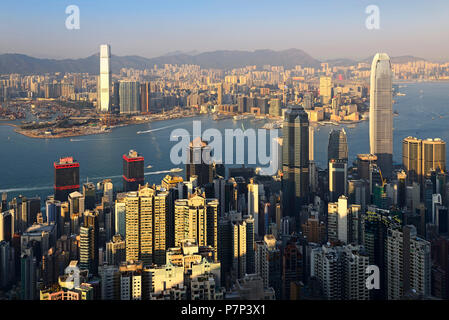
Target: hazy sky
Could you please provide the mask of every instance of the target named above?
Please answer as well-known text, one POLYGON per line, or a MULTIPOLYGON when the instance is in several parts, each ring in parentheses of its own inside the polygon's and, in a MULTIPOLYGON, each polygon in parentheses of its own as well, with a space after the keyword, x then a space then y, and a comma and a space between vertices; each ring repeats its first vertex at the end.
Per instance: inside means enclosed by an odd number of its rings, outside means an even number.
POLYGON ((98 52, 100 43, 110 43, 113 55, 136 55, 151 57, 179 50, 184 51, 243 50, 300 48, 317 59, 340 58, 364 58, 380 51, 386 51, 390 56, 411 55, 436 60, 449 60, 449 0, 443 0, 293 0, 163 0, 159 1, 131 0, 7 0, 1 0, 0 5, 0 53, 22 53, 38 57, 61 58, 74 58, 85 57, 98 52), (69 30, 65 28, 66 7, 73 4, 80 8, 80 30, 69 30), (364 8, 373 4, 380 8, 380 30, 369 30, 364 26, 367 15, 364 8))

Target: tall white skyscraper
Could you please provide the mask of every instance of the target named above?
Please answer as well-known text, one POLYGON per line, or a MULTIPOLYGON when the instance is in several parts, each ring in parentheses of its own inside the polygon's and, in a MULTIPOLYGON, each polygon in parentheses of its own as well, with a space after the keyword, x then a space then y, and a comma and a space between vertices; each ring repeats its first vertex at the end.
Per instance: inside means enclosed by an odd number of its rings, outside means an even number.
POLYGON ((392 171, 393 135, 393 121, 392 98, 392 74, 390 58, 386 53, 377 53, 372 61, 370 84, 370 110, 369 114, 370 128, 370 153, 375 154, 378 158, 378 166, 381 168, 383 176, 390 176, 392 171))
POLYGON ((110 65, 111 51, 109 45, 100 45, 100 68, 99 85, 99 89, 98 87, 99 92, 98 97, 99 95, 98 107, 101 112, 107 112, 110 110, 111 100, 111 69, 110 65))

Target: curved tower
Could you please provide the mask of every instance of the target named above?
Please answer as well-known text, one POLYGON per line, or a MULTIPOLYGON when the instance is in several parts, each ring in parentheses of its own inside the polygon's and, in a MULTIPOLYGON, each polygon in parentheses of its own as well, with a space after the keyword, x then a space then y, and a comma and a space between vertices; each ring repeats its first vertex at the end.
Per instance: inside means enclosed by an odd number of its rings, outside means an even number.
POLYGON ((393 122, 392 99, 392 75, 390 57, 385 53, 379 53, 375 55, 372 63, 370 81, 370 108, 369 115, 370 153, 376 155, 378 159, 377 163, 381 170, 384 177, 391 176, 392 170, 393 136, 393 122))

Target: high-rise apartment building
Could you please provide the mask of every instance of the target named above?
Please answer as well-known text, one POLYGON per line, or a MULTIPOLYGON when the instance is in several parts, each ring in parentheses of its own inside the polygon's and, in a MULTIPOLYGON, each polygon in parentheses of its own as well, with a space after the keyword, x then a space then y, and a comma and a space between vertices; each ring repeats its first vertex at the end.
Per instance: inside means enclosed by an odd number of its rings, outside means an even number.
POLYGON ((431 292, 431 267, 430 246, 429 242, 416 236, 416 227, 408 225, 402 228, 402 230, 389 228, 386 243, 387 288, 387 296, 388 300, 398 300, 411 292, 424 296, 429 296, 431 292))
POLYGON ((376 155, 378 159, 377 163, 381 170, 384 177, 389 177, 392 173, 393 136, 392 82, 393 78, 390 59, 386 53, 377 53, 374 58, 371 66, 370 85, 370 112, 369 116, 370 138, 370 153, 376 155))
POLYGON ((311 276, 317 278, 323 294, 326 299, 331 300, 369 300, 369 291, 366 285, 366 275, 365 271, 369 264, 369 258, 362 246, 355 246, 351 245, 331 247, 322 245, 324 246, 312 249, 311 258, 311 276))
POLYGON ((125 195, 126 225, 126 260, 140 260, 146 265, 153 263, 160 264, 165 264, 166 236, 166 219, 168 207, 168 192, 164 190, 159 190, 151 188, 147 185, 143 186, 139 186, 138 192, 130 192, 125 195))
POLYGON ((218 246, 218 199, 207 199, 204 194, 194 194, 189 196, 189 199, 181 199, 175 200, 174 217, 174 221, 175 225, 174 229, 175 233, 175 237, 174 241, 176 247, 180 246, 182 242, 188 239, 193 239, 201 246, 211 246, 214 251, 214 259, 217 260, 218 246))

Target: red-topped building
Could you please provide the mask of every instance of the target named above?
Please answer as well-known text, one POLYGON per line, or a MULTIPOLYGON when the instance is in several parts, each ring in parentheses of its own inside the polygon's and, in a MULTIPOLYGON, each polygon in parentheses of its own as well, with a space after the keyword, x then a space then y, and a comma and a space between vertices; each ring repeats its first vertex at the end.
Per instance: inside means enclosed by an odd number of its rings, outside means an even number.
POLYGON ((54 189, 55 195, 55 199, 61 201, 67 201, 69 194, 76 191, 79 191, 79 163, 71 157, 63 157, 65 158, 60 158, 59 162, 54 162, 55 178, 54 189))
POLYGON ((137 191, 139 184, 144 185, 144 158, 135 151, 131 149, 128 154, 123 154, 123 188, 125 192, 132 191, 137 191))

